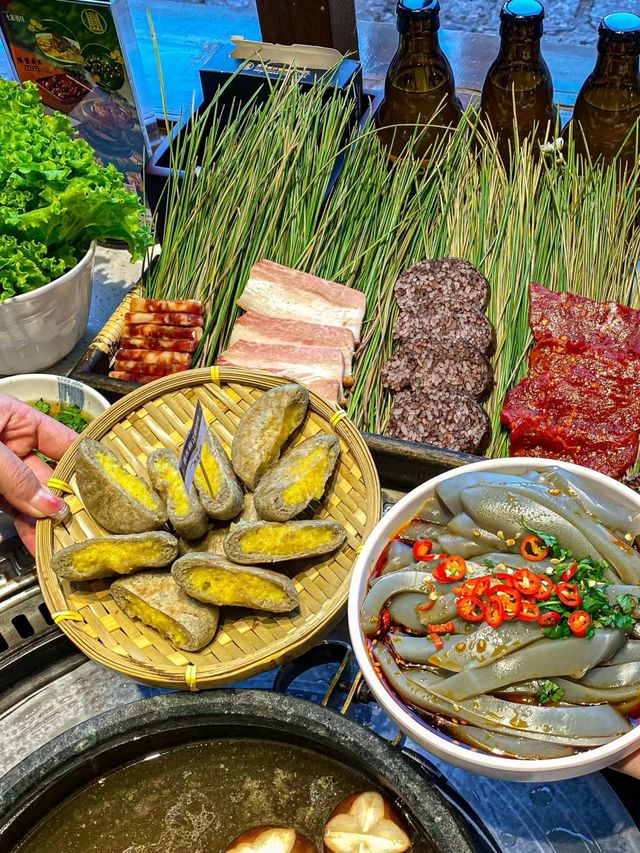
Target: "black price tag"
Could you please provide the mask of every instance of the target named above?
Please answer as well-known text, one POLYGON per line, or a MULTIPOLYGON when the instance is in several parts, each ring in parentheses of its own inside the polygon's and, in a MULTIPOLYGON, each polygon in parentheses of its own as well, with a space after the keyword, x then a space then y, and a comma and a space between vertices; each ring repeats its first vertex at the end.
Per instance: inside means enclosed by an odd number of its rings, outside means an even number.
POLYGON ((190 490, 196 470, 201 461, 203 446, 206 438, 207 426, 199 400, 196 405, 192 427, 186 437, 182 451, 179 466, 187 491, 190 490))

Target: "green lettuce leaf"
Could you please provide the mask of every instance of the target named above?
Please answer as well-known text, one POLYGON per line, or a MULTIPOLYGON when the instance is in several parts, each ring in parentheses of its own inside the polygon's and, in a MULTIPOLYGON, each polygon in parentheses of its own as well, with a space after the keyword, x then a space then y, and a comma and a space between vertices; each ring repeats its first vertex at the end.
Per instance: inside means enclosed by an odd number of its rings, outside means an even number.
POLYGON ((0 78, 0 248, 0 299, 36 288, 62 274, 84 254, 92 240, 122 240, 128 245, 133 260, 141 258, 151 243, 151 232, 144 220, 145 211, 136 194, 125 187, 122 176, 112 165, 106 167, 96 161, 94 151, 86 141, 77 138, 69 118, 59 113, 46 115, 36 87, 28 82, 24 87, 0 78))
POLYGON ((0 234, 0 302, 16 295, 34 290, 50 282, 61 275, 76 262, 73 256, 51 256, 47 246, 36 241, 19 241, 13 236, 0 234))

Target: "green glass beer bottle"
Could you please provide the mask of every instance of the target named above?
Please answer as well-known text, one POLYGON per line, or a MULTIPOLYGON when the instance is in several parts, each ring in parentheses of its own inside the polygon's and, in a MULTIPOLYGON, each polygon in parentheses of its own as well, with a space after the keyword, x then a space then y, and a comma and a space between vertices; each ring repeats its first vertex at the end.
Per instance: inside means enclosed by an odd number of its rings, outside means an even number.
POLYGON ((389 66, 386 78, 383 102, 375 118, 379 136, 391 159, 395 160, 403 151, 415 132, 416 124, 429 125, 428 130, 424 131, 415 150, 416 155, 424 160, 433 144, 445 135, 450 134, 459 121, 462 113, 462 106, 456 95, 453 71, 439 44, 438 34, 440 6, 438 0, 397 0, 397 28, 400 35, 398 48, 389 66))
POLYGON ((501 157, 506 162, 517 137, 519 145, 526 138, 542 143, 548 140, 556 130, 558 116, 553 97, 553 85, 550 72, 541 52, 541 39, 543 32, 544 8, 538 0, 509 0, 503 6, 500 14, 501 22, 500 31, 501 43, 498 55, 489 69, 481 94, 481 117, 485 125, 496 134, 501 157))
POLYGON ((573 135, 577 154, 584 156, 588 153, 593 159, 608 165, 617 154, 624 166, 631 167, 636 160, 636 139, 640 109, 640 78, 639 67, 640 45, 640 16, 629 13, 616 13, 607 16, 600 22, 598 42, 598 57, 593 71, 586 80, 577 97, 572 120, 563 131, 565 141, 569 136, 569 128, 573 126, 573 135))

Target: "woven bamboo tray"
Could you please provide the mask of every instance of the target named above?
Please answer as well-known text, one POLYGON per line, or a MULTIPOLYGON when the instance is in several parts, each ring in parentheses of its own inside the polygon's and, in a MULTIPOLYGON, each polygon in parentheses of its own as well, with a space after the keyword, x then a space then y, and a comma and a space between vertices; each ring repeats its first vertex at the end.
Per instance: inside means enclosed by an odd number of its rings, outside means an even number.
MULTIPOLYGON (((314 517, 335 519, 347 529, 347 541, 339 551, 319 560, 309 561, 293 576, 301 601, 299 612, 271 615, 223 608, 220 627, 213 642, 199 653, 176 650, 154 630, 126 616, 115 603, 109 591, 109 579, 77 584, 58 579, 51 568, 51 556, 61 547, 106 533, 89 516, 78 497, 75 476, 75 460, 80 439, 73 443, 57 467, 55 477, 62 487, 56 491, 67 498, 73 517, 68 525, 54 527, 49 519, 38 521, 36 533, 38 577, 46 604, 63 632, 89 657, 136 680, 154 686, 193 690, 224 685, 286 662, 307 649, 337 620, 346 601, 352 565, 358 550, 381 515, 381 494, 378 474, 362 436, 346 416, 312 394, 308 414, 293 444, 322 431, 338 434, 341 446, 340 464, 314 517)), ((206 419, 228 450, 239 418, 266 390, 289 381, 265 373, 228 368, 197 369, 160 379, 125 397, 89 425, 82 436, 103 441, 131 471, 146 479, 146 457, 155 449, 162 446, 179 453, 192 422, 195 405, 200 400, 206 419)))

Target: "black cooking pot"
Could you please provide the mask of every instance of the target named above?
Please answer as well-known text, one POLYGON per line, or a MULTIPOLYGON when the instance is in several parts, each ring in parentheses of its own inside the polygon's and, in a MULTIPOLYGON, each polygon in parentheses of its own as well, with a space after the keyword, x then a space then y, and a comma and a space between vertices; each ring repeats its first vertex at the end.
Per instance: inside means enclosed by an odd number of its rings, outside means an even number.
POLYGON ((487 849, 459 812, 428 778, 414 761, 372 732, 332 711, 300 699, 257 690, 219 690, 203 694, 171 693, 118 708, 77 726, 36 751, 0 780, 0 849, 10 851, 42 820, 67 798, 110 772, 155 753, 174 747, 223 738, 257 738, 305 747, 321 753, 362 774, 383 790, 403 808, 411 823, 442 853, 473 853, 487 849))

